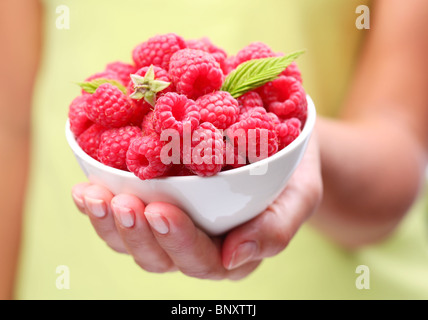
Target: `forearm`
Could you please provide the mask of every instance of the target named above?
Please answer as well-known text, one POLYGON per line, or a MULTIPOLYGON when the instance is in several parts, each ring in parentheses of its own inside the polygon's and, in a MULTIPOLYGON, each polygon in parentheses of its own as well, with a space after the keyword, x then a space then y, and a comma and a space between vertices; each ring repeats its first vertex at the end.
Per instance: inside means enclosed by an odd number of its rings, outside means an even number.
POLYGON ((2 180, 0 184, 1 213, 2 223, 0 223, 0 255, 1 259, 0 268, 0 299, 11 299, 13 296, 13 289, 19 255, 19 251, 21 231, 22 212, 23 208, 28 168, 29 140, 28 131, 20 133, 16 136, 9 132, 5 132, 2 127, 0 130, 0 144, 3 148, 0 157, 0 176, 2 180))
POLYGON ((312 223, 342 245, 353 247, 373 242, 383 238, 393 230, 408 210, 417 195, 424 178, 425 160, 424 151, 407 132, 391 124, 387 121, 355 122, 318 119, 317 130, 319 137, 324 188, 324 197, 318 212, 312 217, 312 223))
POLYGON ((16 0, 12 1, 0 1, 0 42, 2 46, 0 54, 0 192, 0 299, 13 298, 13 287, 19 253, 19 245, 21 233, 22 210, 23 210, 29 158, 30 132, 32 93, 41 50, 41 6, 39 1, 16 0))
POLYGON ((410 0, 405 4, 398 0, 376 0, 373 7, 373 26, 368 32, 347 98, 343 103, 343 111, 338 120, 319 119, 318 126, 324 187, 324 198, 319 211, 314 217, 313 222, 333 238, 346 246, 357 246, 373 242, 384 237, 392 231, 406 213, 418 194, 419 189, 424 180, 428 140, 428 92, 425 87, 428 82, 428 39, 425 34, 428 29, 428 1, 410 0))
POLYGON ((0 77, 0 164, 0 202, 1 206, 0 213, 0 254, 0 299, 11 299, 13 295, 13 288, 18 260, 21 231, 22 212, 24 207, 25 193, 29 162, 30 142, 30 108, 32 101, 32 90, 35 74, 35 65, 31 69, 27 68, 27 78, 20 86, 18 75, 11 73, 7 76, 0 77))

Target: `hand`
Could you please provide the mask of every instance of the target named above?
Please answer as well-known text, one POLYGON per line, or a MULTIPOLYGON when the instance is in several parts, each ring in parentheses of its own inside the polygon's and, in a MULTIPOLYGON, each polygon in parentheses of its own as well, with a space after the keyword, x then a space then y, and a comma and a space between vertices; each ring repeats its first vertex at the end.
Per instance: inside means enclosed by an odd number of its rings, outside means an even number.
POLYGON ((264 258, 278 254, 285 248, 304 221, 314 212, 320 202, 322 191, 322 183, 320 171, 318 145, 314 136, 310 142, 304 158, 281 195, 262 213, 250 221, 234 229, 222 237, 210 237, 195 226, 189 217, 178 208, 167 203, 156 202, 146 205, 135 196, 127 194, 114 195, 108 190, 100 186, 87 183, 78 184, 73 187, 72 196, 80 211, 87 214, 98 235, 114 250, 132 255, 136 263, 146 271, 159 273, 178 270, 189 276, 200 278, 219 279, 227 278, 237 280, 249 275, 264 258))

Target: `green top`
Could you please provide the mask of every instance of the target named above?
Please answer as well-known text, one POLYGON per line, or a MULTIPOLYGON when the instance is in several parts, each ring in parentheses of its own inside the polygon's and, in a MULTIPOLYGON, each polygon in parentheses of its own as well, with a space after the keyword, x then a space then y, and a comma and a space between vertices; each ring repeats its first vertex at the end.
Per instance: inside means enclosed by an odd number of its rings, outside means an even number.
POLYGON ((73 184, 86 180, 65 140, 64 129, 69 103, 80 91, 74 83, 102 70, 106 63, 117 60, 131 62, 131 51, 135 45, 156 34, 174 32, 186 38, 210 37, 213 42, 233 54, 252 41, 263 41, 275 50, 286 53, 305 48, 307 53, 297 61, 303 73, 304 86, 315 102, 320 114, 334 115, 343 98, 361 40, 365 33, 355 27, 356 7, 366 1, 323 0, 238 0, 228 1, 210 0, 150 1, 76 0, 71 2, 45 0, 45 50, 34 99, 33 123, 34 127, 32 169, 25 219, 23 247, 17 292, 18 299, 302 299, 428 298, 428 260, 426 208, 423 200, 419 201, 392 237, 381 244, 353 252, 344 251, 309 226, 303 226, 286 250, 272 258, 266 259, 253 274, 240 282, 199 280, 187 277, 179 273, 153 274, 141 270, 130 257, 113 252, 96 234, 86 216, 79 214, 72 201, 70 191, 73 184), (370 289, 358 289, 355 282, 360 283, 356 270, 359 265, 368 266, 370 273, 370 289), (69 7, 70 29, 57 29, 56 22, 62 11, 56 13, 57 6, 65 4, 69 7), (70 288, 59 290, 56 285, 57 279, 63 272, 60 266, 68 266, 70 288))

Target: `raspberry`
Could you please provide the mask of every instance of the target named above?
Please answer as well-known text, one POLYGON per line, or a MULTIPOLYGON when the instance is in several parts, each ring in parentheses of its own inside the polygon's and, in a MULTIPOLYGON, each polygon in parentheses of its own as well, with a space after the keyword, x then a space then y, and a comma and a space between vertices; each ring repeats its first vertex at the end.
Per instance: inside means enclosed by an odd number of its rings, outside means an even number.
POLYGON ((241 96, 237 99, 239 103, 240 109, 240 114, 242 114, 248 111, 253 108, 258 107, 263 107, 263 102, 260 96, 257 92, 253 91, 250 91, 241 96))
POLYGON ((226 132, 227 138, 234 143, 235 153, 237 150, 240 156, 244 156, 239 147, 244 140, 246 144, 246 154, 249 161, 254 162, 252 157, 261 157, 265 154, 270 156, 276 153, 278 149, 278 143, 276 134, 272 119, 267 113, 265 109, 259 107, 252 109, 241 116, 241 120, 229 127, 226 132), (266 137, 267 141, 261 140, 262 137, 266 137), (268 145, 264 145, 265 141, 268 145))
POLYGON ((222 170, 237 168, 269 156, 284 148, 298 137, 307 118, 307 107, 306 94, 302 85, 302 74, 294 61, 276 79, 235 98, 228 92, 221 90, 225 77, 240 65, 251 60, 282 56, 262 42, 253 42, 242 49, 234 56, 228 56, 226 52, 212 43, 209 38, 186 40, 173 32, 155 36, 137 45, 132 52, 132 64, 116 61, 107 64, 104 71, 91 75, 84 82, 100 79, 115 80, 109 82, 78 83, 85 91, 70 103, 68 115, 71 130, 82 149, 93 158, 110 167, 131 171, 142 180, 165 176, 212 176, 222 170), (170 141, 160 141, 162 133, 169 135, 170 141), (172 160, 173 164, 163 164, 161 156, 166 163, 172 160), (169 133, 163 130, 175 130, 169 133))
POLYGON ((238 101, 231 96, 230 93, 223 91, 218 91, 213 93, 207 94, 198 98, 196 102, 199 108, 201 118, 201 122, 209 122, 219 129, 225 129, 237 121, 239 113, 238 101))
POLYGON ((266 84, 260 88, 258 90, 263 101, 268 110, 274 113, 278 116, 285 119, 296 117, 303 123, 305 122, 307 115, 307 103, 305 91, 299 81, 292 77, 281 76, 276 79, 266 84))
POLYGON ((89 97, 85 106, 85 110, 87 115, 90 120, 103 126, 111 128, 114 127, 120 127, 128 124, 134 115, 134 109, 127 98, 118 88, 113 85, 108 83, 104 83, 98 87, 94 93, 89 97))
POLYGON ((155 131, 154 126, 153 111, 149 111, 144 117, 141 124, 142 133, 145 135, 149 135, 156 132, 155 131))
POLYGON ((188 169, 199 176, 212 176, 222 170, 224 145, 222 133, 212 124, 208 122, 203 122, 193 133, 191 148, 191 153, 186 155, 183 152, 183 161, 188 169))
POLYGON ((177 52, 171 57, 169 73, 178 93, 184 94, 190 98, 195 99, 203 95, 220 89, 223 83, 224 77, 222 70, 220 66, 213 56, 208 53, 201 50, 189 49, 184 49, 177 52))
POLYGON ((140 44, 133 50, 133 59, 137 67, 140 68, 152 65, 160 67, 168 71, 171 57, 174 53, 187 47, 183 38, 173 33, 169 33, 167 34, 154 36, 147 41, 140 44))
POLYGON ((159 135, 153 134, 149 136, 138 137, 132 140, 126 155, 126 162, 128 169, 132 172, 139 178, 143 180, 151 179, 162 176, 166 173, 170 166, 166 165, 162 163, 160 155, 163 145, 158 136, 159 135))
POLYGON ((302 84, 302 82, 303 82, 301 73, 296 63, 297 62, 292 62, 280 75, 293 77, 294 78, 299 82, 302 84))
POLYGON ((223 65, 221 65, 224 75, 228 75, 230 72, 234 70, 236 66, 235 58, 234 56, 230 56, 226 58, 223 65))
POLYGON ((155 131, 160 134, 164 129, 174 129, 178 131, 181 136, 183 132, 183 126, 186 124, 190 125, 191 132, 199 125, 200 118, 199 109, 195 102, 183 95, 171 92, 165 94, 157 100, 153 115, 155 126, 155 131))
POLYGON ((112 72, 116 74, 117 75, 117 79, 125 86, 127 86, 130 80, 130 74, 132 74, 136 72, 137 68, 133 65, 118 61, 107 64, 105 72, 112 72))
POLYGON ((224 162, 225 169, 230 168, 238 168, 246 165, 247 163, 246 152, 240 152, 239 148, 234 146, 229 139, 226 139, 225 143, 224 144, 224 158, 223 164, 224 162))
MULTIPOLYGON (((91 82, 92 80, 99 79, 103 79, 114 80, 120 82, 121 82, 117 73, 110 70, 104 70, 106 71, 99 72, 92 75, 85 79, 84 82, 91 82)), ((87 95, 90 94, 82 89, 81 91, 83 95, 87 95)))
POLYGON ((77 138, 77 142, 84 152, 93 158, 98 160, 98 151, 99 145, 101 141, 101 135, 108 129, 98 124, 93 124, 86 130, 77 138))
POLYGON ((226 66, 225 61, 227 57, 227 53, 222 49, 216 46, 211 42, 209 38, 205 37, 200 39, 194 40, 187 40, 186 43, 188 48, 191 49, 195 49, 204 51, 210 53, 219 64, 223 71, 223 73, 226 69, 226 66))
MULTIPOLYGON (((145 99, 143 96, 142 98, 138 99, 131 98, 130 100, 135 109, 135 113, 134 117, 131 122, 137 125, 141 124, 143 118, 148 111, 153 108, 145 99)), ((159 67, 153 66, 154 75, 154 79, 163 81, 167 82, 171 82, 168 73, 163 69, 159 67)), ((128 95, 130 95, 136 90, 140 90, 136 84, 132 80, 128 82, 127 91, 128 95)), ((151 67, 143 67, 138 70, 134 74, 145 78, 147 72, 151 67)), ((173 91, 173 87, 172 84, 165 89, 157 93, 158 96, 167 92, 173 91)))
MULTIPOLYGON (((159 80, 167 82, 171 82, 171 80, 167 71, 166 70, 156 66, 153 67, 154 74, 154 78, 155 80, 159 80)), ((147 66, 139 69, 133 74, 143 77, 145 76, 150 67, 151 66, 147 66)), ((127 85, 127 91, 130 95, 131 94, 135 91, 135 84, 130 80, 127 85)), ((171 91, 173 91, 173 86, 171 85, 165 89, 160 92, 165 93, 171 91)))
POLYGON ((280 150, 287 146, 299 136, 300 132, 301 122, 296 118, 292 118, 290 119, 284 121, 284 122, 277 125, 275 127, 279 143, 279 148, 280 150))
POLYGON ((182 164, 172 165, 171 167, 165 175, 170 176, 191 176, 195 174, 189 170, 185 165, 182 164))
POLYGON ((275 57, 276 55, 271 49, 270 47, 265 44, 261 42, 253 42, 239 51, 236 56, 235 58, 235 62, 234 66, 236 67, 242 63, 251 60, 271 57, 275 57))
POLYGON ((119 80, 118 74, 115 72, 111 70, 106 70, 94 74, 85 79, 85 82, 89 82, 96 79, 102 79, 100 78, 114 80, 119 80))
POLYGON ((93 124, 93 122, 87 118, 84 108, 89 95, 83 95, 75 98, 71 103, 69 107, 68 117, 70 124, 70 129, 76 138, 93 124))
POLYGON ((277 115, 271 112, 268 112, 267 114, 270 118, 272 125, 275 126, 279 125, 281 122, 281 121, 277 115))
POLYGON ((132 140, 141 135, 141 128, 134 126, 125 126, 127 127, 116 128, 110 129, 104 132, 101 136, 101 141, 98 150, 98 157, 99 161, 108 166, 123 170, 127 170, 126 159, 126 154, 130 144, 132 140))

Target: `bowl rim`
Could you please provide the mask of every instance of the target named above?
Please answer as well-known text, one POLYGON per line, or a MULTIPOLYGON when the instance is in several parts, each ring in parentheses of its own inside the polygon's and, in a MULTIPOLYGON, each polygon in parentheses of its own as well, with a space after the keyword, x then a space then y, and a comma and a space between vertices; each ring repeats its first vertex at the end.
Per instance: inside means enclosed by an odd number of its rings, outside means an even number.
POLYGON ((307 94, 307 118, 303 129, 297 138, 287 146, 270 157, 264 159, 241 167, 219 172, 215 175, 209 177, 191 176, 175 176, 161 177, 148 180, 142 180, 140 179, 131 172, 121 170, 105 165, 91 157, 85 152, 81 148, 78 144, 73 134, 70 129, 69 119, 66 120, 65 133, 66 139, 70 147, 75 154, 84 161, 104 171, 127 178, 132 178, 139 179, 140 181, 167 180, 189 180, 218 178, 241 173, 266 164, 279 158, 291 152, 304 142, 307 137, 311 134, 315 125, 316 115, 316 111, 314 103, 310 96, 307 94))

